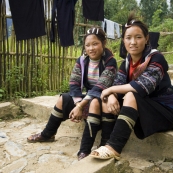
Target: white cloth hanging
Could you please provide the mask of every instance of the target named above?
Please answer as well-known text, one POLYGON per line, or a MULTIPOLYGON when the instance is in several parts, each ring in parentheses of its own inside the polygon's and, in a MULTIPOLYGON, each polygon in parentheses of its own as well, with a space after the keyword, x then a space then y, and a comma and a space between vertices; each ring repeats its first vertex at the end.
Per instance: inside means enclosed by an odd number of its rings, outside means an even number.
POLYGON ((116 33, 118 38, 120 38, 121 37, 119 24, 110 20, 106 19, 104 19, 104 21, 102 23, 102 28, 105 32, 107 34, 107 38, 114 39, 115 39, 115 31, 116 33))

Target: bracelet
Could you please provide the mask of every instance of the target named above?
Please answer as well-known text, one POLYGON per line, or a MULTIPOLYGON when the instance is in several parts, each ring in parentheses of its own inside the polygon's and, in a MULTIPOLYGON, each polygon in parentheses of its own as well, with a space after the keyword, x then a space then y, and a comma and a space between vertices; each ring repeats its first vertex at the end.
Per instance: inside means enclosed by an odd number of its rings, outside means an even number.
POLYGON ((75 105, 78 107, 82 112, 83 108, 82 107, 79 103, 75 105))

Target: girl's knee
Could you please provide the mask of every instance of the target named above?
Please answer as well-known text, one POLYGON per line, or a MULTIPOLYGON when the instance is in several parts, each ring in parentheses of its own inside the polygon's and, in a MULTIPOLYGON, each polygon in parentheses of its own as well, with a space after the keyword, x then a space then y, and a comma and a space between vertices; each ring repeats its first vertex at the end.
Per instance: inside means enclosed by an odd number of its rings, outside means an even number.
POLYGON ((95 98, 96 99, 94 99, 90 102, 89 111, 91 113, 100 114, 100 104, 99 100, 95 98))
POLYGON ((57 104, 56 102, 56 107, 62 110, 62 99, 63 101, 62 94, 58 99, 57 104))
POLYGON ((125 106, 129 106, 134 108, 137 109, 137 106, 135 97, 133 93, 134 92, 129 92, 125 94, 124 99, 123 105, 125 106))
POLYGON ((124 100, 128 99, 126 100, 135 100, 135 98, 133 92, 129 92, 125 94, 124 99, 124 100))

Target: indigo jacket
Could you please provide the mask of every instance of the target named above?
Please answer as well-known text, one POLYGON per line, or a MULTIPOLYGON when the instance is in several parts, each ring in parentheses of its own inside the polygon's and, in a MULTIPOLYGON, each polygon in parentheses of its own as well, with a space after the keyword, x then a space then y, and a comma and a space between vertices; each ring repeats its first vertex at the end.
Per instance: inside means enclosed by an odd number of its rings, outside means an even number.
POLYGON ((70 81, 70 96, 75 97, 83 97, 82 90, 84 87, 86 90, 86 94, 92 97, 92 98, 97 97, 95 98, 100 98, 100 97, 102 90, 112 86, 117 70, 117 64, 115 59, 112 53, 109 49, 105 48, 104 54, 102 56, 99 63, 99 78, 96 84, 97 85, 91 86, 88 82, 88 77, 87 79, 88 74, 88 70, 89 60, 90 62, 89 56, 83 57, 85 56, 82 56, 78 58, 71 74, 70 81))

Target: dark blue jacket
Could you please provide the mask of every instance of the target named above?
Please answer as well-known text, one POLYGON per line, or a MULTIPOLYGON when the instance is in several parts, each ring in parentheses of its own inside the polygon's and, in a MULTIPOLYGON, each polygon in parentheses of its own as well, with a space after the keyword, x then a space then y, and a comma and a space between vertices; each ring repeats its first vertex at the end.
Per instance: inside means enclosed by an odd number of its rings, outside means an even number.
POLYGON ((87 79, 88 73, 89 58, 88 56, 84 58, 82 64, 81 63, 81 59, 79 59, 84 57, 82 56, 77 59, 77 60, 72 72, 70 80, 70 95, 73 97, 81 97, 83 96, 82 91, 82 85, 86 90, 88 95, 90 96, 99 98, 103 89, 105 89, 111 86, 112 86, 116 74, 117 68, 117 64, 115 59, 111 51, 107 49, 105 49, 105 52, 103 56, 101 57, 99 65, 99 74, 100 76, 95 86, 91 86, 88 82, 88 77, 87 79))

